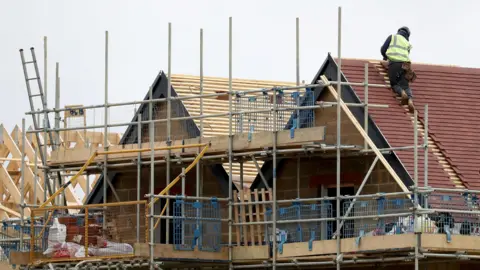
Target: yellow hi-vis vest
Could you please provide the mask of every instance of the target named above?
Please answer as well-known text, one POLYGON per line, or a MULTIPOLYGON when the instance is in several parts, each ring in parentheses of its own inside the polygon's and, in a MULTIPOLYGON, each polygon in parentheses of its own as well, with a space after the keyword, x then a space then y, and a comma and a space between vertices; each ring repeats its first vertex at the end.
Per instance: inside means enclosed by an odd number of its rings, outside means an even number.
POLYGON ((388 48, 386 54, 389 60, 399 62, 408 62, 410 61, 409 56, 409 52, 411 48, 411 46, 409 42, 406 38, 401 35, 395 34, 397 35, 392 35, 392 37, 388 48))

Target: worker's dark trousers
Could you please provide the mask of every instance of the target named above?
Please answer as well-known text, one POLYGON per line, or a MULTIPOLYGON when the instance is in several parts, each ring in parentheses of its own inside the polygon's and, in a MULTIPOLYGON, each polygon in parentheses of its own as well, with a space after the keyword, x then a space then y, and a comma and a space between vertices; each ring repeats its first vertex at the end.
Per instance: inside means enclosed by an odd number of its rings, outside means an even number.
POLYGON ((403 63, 401 62, 389 62, 388 74, 391 86, 396 93, 396 94, 400 96, 402 90, 406 90, 405 91, 409 98, 413 98, 411 89, 408 81, 405 77, 405 71, 402 67, 403 63))

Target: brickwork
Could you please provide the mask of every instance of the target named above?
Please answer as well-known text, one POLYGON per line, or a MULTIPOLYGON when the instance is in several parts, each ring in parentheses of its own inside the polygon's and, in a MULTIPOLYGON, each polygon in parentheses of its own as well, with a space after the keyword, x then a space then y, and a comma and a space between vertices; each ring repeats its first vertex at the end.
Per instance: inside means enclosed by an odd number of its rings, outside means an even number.
MULTIPOLYGON (((337 117, 337 111, 336 107, 330 107, 326 108, 319 108, 315 110, 315 126, 326 126, 326 134, 325 143, 331 145, 337 144, 336 143, 337 117)), ((344 112, 342 112, 341 119, 341 143, 345 145, 363 145, 364 141, 363 138, 347 116, 344 112)), ((324 93, 320 98, 324 101, 335 101, 330 93, 324 93)))
MULTIPOLYGON (((171 140, 180 140, 193 137, 189 135, 187 125, 187 120, 176 120, 171 122, 171 140)), ((154 124, 154 135, 155 141, 166 141, 167 137, 167 122, 158 122, 154 124)), ((153 119, 167 119, 167 104, 163 102, 161 103, 155 103, 153 110, 153 119)), ((149 125, 145 123, 142 127, 142 142, 149 142, 149 125)), ((175 111, 181 110, 180 103, 178 103, 182 101, 172 101, 172 108, 176 108, 178 110, 172 110, 171 118, 182 117, 175 111)), ((148 115, 142 116, 143 120, 148 120, 148 115)))
MULTIPOLYGON (((118 215, 109 215, 109 222, 112 226, 112 238, 121 240, 124 242, 131 243, 135 242, 136 238, 135 228, 136 224, 136 207, 124 207, 118 215), (132 224, 128 223, 128 220, 133 220, 132 224)), ((137 201, 137 172, 130 172, 118 174, 114 186, 117 194, 121 201, 137 201)), ((203 166, 203 182, 201 191, 203 195, 209 197, 213 196, 218 197, 224 197, 217 179, 213 175, 209 166, 203 166)), ((140 194, 140 200, 147 200, 144 195, 150 193, 150 169, 147 167, 142 169, 141 173, 140 194)), ((166 186, 165 167, 159 168, 157 167, 154 172, 155 182, 155 193, 159 192, 166 186)), ((186 191, 187 195, 194 196, 196 191, 196 169, 192 169, 186 176, 186 191)), ((140 229, 141 235, 140 239, 144 239, 145 235, 144 233, 145 229, 144 209, 142 206, 141 210, 140 229)), ((181 194, 181 182, 178 182, 171 190, 170 195, 181 194)), ((173 167, 171 171, 171 180, 181 173, 181 167, 173 167)), ((107 189, 107 202, 113 202, 117 201, 110 188, 107 189)), ((222 224, 222 239, 226 236, 228 241, 228 224, 222 224)), ((221 210, 222 219, 228 217, 228 209, 226 205, 222 205, 222 212, 221 210)), ((156 210, 164 206, 157 203, 156 210)), ((169 214, 172 214, 172 207, 169 214)))
MULTIPOLYGON (((326 159, 315 157, 310 158, 305 157, 300 159, 300 196, 304 198, 311 197, 316 197, 320 195, 319 189, 322 184, 327 188, 335 187, 336 181, 336 158, 326 159)), ((366 157, 346 157, 341 160, 341 182, 343 186, 353 186, 357 189, 365 176, 373 160, 372 156, 366 157)), ((277 177, 277 199, 292 199, 297 197, 297 159, 287 159, 280 168, 277 177)), ((377 161, 377 164, 363 189, 362 194, 370 194, 380 192, 397 192, 402 190, 400 188, 381 163, 377 161)))

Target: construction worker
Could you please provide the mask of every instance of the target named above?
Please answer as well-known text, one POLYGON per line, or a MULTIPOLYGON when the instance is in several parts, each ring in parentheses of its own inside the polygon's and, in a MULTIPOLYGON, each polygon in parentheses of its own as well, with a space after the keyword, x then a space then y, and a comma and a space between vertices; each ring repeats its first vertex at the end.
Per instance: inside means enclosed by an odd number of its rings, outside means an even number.
POLYGON ((414 72, 411 69, 409 54, 412 47, 409 41, 410 31, 408 27, 404 26, 399 29, 397 33, 388 37, 381 48, 381 53, 383 57, 383 60, 388 60, 388 74, 391 86, 397 95, 401 97, 402 101, 402 105, 407 105, 412 113, 414 109, 412 91, 409 85, 409 81, 413 81, 416 77, 414 72))

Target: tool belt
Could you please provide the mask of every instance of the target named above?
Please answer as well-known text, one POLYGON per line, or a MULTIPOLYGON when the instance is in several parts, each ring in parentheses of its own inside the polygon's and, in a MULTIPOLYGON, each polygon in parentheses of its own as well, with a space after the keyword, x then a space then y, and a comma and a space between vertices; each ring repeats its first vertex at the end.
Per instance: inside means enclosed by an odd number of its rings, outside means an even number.
POLYGON ((405 77, 408 81, 413 83, 417 77, 415 72, 411 67, 411 62, 404 62, 402 65, 402 69, 406 70, 405 71, 405 77))

